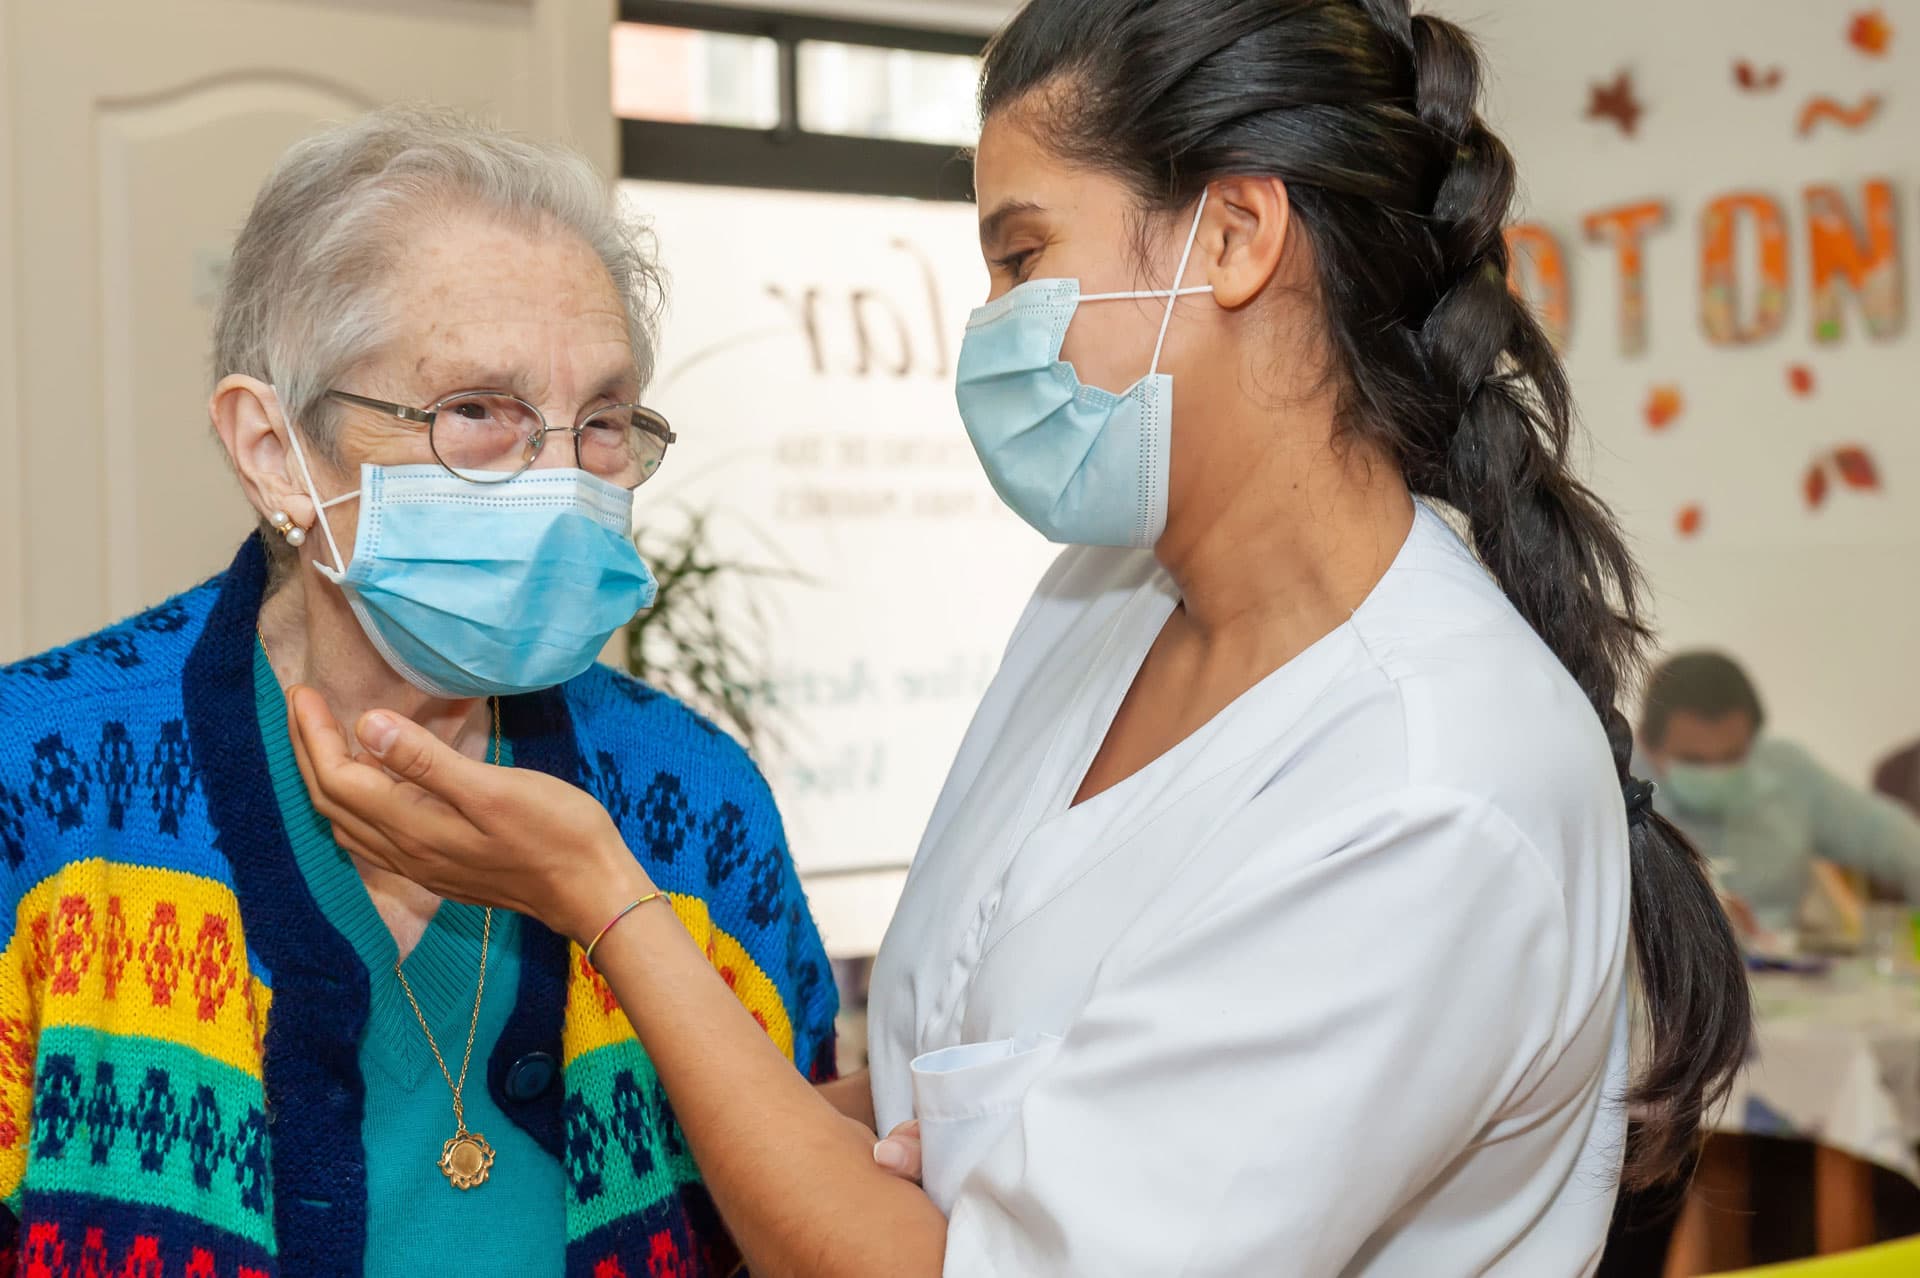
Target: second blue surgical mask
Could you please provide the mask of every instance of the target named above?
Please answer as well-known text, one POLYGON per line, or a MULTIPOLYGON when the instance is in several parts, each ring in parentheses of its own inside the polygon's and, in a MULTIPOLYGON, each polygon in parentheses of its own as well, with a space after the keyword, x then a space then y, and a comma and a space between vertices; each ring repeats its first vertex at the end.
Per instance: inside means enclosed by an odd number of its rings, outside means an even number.
POLYGON ((969 320, 957 362, 956 396, 960 415, 989 480, 1002 501, 1048 539, 1059 543, 1124 547, 1152 547, 1166 526, 1170 464, 1172 377, 1157 370, 1178 297, 1212 293, 1212 286, 1181 287, 1207 202, 1203 192, 1170 289, 1082 295, 1078 279, 1032 279, 976 311, 969 320), (1147 374, 1121 395, 1084 384, 1060 351, 1077 308, 1089 302, 1166 298, 1166 309, 1147 374))
POLYGON ((1677 762, 1669 765, 1660 784, 1674 805, 1685 812, 1704 817, 1724 817, 1748 800, 1750 775, 1747 765, 1702 765, 1677 762))

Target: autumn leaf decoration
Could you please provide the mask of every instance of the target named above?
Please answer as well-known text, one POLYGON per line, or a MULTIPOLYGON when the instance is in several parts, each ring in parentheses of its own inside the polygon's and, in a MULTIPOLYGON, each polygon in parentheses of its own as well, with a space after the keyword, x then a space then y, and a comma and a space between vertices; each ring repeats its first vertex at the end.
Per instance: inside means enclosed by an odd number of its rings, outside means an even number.
POLYGON ((1778 66, 1772 66, 1763 70, 1746 60, 1739 60, 1734 65, 1734 79, 1739 88, 1750 93, 1764 93, 1773 91, 1779 87, 1784 77, 1784 70, 1778 66))
POLYGON ((1803 482, 1803 487, 1805 498, 1810 509, 1817 509, 1823 505, 1828 492, 1828 484, 1827 471, 1824 463, 1817 462, 1809 468, 1803 482))
POLYGON ((1664 430, 1683 413, 1685 406, 1684 396, 1678 387, 1671 385, 1654 386, 1649 393, 1643 412, 1648 427, 1655 431, 1664 430))
POLYGON ((1893 29, 1882 10, 1874 9, 1855 14, 1849 26, 1848 40, 1861 54, 1872 57, 1882 57, 1886 55, 1892 42, 1893 29))
POLYGON ((1803 479, 1803 493, 1809 509, 1818 509, 1824 505, 1836 482, 1845 489, 1860 492, 1878 492, 1881 486, 1878 470, 1870 452, 1862 446, 1848 444, 1815 457, 1803 479))
POLYGON ((1835 451, 1833 458, 1839 474, 1848 487, 1860 490, 1878 490, 1880 485, 1875 465, 1869 453, 1861 447, 1843 447, 1835 451))
POLYGON ((1621 71, 1611 84, 1594 84, 1590 86, 1590 101, 1586 114, 1587 119, 1597 121, 1611 121, 1628 137, 1635 135, 1639 121, 1646 110, 1637 97, 1631 72, 1621 71))
POLYGON ((1857 132, 1869 125, 1879 116, 1885 101, 1879 94, 1869 93, 1851 105, 1830 95, 1819 95, 1810 99, 1802 109, 1797 130, 1802 137, 1812 134, 1822 121, 1829 120, 1839 127, 1857 132))

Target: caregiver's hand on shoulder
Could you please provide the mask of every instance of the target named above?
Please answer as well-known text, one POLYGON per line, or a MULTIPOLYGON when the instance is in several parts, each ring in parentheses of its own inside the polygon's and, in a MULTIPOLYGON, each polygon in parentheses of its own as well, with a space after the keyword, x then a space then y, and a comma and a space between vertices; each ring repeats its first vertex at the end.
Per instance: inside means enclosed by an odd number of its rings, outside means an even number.
POLYGON ((419 725, 389 711, 373 711, 361 717, 354 734, 368 753, 357 758, 323 698, 314 690, 298 686, 288 691, 290 736, 315 809, 332 822, 338 842, 367 861, 413 880, 446 899, 509 909, 535 918, 560 933, 584 942, 604 923, 609 901, 644 895, 653 889, 600 803, 578 788, 537 771, 496 767, 468 758, 419 725))

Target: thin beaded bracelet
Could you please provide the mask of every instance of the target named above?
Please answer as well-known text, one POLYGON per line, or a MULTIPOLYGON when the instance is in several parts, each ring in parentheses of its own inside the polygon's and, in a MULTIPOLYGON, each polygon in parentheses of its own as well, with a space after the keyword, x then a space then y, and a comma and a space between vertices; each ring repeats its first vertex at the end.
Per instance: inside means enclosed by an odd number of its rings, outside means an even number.
POLYGON ((667 900, 667 894, 657 890, 631 902, 616 913, 585 948, 585 957, 588 964, 592 964, 595 948, 613 927, 635 910, 646 904, 656 900, 667 900))

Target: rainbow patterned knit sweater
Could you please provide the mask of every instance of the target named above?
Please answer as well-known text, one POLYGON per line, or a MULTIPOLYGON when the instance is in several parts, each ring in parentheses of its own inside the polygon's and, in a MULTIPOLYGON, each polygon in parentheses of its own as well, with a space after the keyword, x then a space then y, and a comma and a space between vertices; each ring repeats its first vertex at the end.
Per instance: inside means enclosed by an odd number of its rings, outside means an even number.
MULTIPOLYGON (((229 1278, 362 1273, 367 1201, 358 1049, 369 1010, 369 973, 309 895, 283 832, 255 715, 251 653, 266 571, 261 547, 250 539, 228 571, 202 587, 73 645, 0 669, 0 1195, 0 1273, 52 1278, 229 1278)), ((815 1079, 832 1076, 835 991, 766 786, 744 752, 702 718, 641 684, 598 667, 555 691, 504 700, 501 719, 517 762, 585 786, 603 802, 680 917, 772 1039, 815 1079)), ((567 1273, 585 1278, 689 1278, 730 1273, 738 1263, 648 1060, 606 986, 572 943, 528 921, 519 998, 484 1075, 500 1107, 559 1159, 566 1173, 567 1273), (558 1081, 530 1099, 507 1082, 517 1063, 559 1061, 558 1081)), ((489 1273, 484 1237, 460 1240, 464 1272, 489 1273)))

